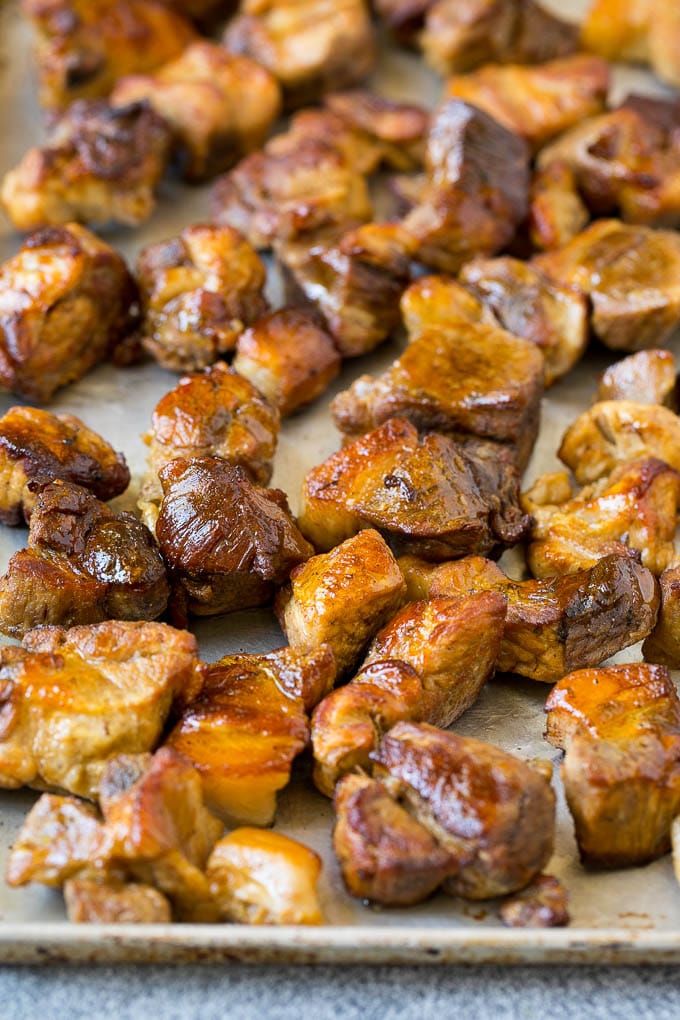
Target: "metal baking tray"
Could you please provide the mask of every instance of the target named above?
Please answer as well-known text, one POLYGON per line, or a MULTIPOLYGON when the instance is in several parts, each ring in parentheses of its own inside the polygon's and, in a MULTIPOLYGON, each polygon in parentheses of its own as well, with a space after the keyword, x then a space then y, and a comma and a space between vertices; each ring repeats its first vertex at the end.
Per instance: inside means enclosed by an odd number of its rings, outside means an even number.
MULTIPOLYGON (((61 894, 38 886, 12 891, 0 879, 0 962, 81 961, 250 961, 359 963, 504 962, 680 962, 680 887, 675 881, 669 856, 643 868, 591 873, 580 867, 569 814, 556 776, 559 806, 556 851, 548 870, 564 880, 570 891, 572 926, 554 930, 511 930, 501 927, 492 904, 468 904, 441 894, 425 904, 408 910, 372 909, 347 896, 331 848, 332 805, 313 789, 305 759, 297 763, 293 784, 281 794, 275 828, 312 846, 323 857, 322 900, 328 924, 320 928, 248 927, 240 925, 94 926, 70 924, 65 918, 61 894)), ((134 477, 132 489, 116 502, 119 507, 133 507, 146 457, 141 438, 157 400, 175 385, 176 377, 149 364, 126 369, 105 366, 58 394, 52 409, 77 414, 126 454, 134 477)), ((488 684, 476 705, 456 724, 456 731, 495 743, 523 757, 558 757, 555 749, 543 742, 543 707, 549 686, 500 676, 488 684)), ((0 2, 0 173, 4 173, 43 134, 28 51, 28 34, 18 15, 17 2, 0 2)), ((361 372, 380 370, 394 358, 397 346, 389 343, 374 356, 349 364, 327 397, 283 426, 273 483, 287 490, 295 510, 303 474, 340 445, 327 411, 328 399, 361 372)), ((527 477, 556 468, 555 450, 564 427, 592 401, 598 375, 608 359, 594 350, 570 376, 548 392, 544 402, 542 431, 527 477)), ((226 653, 266 651, 285 643, 272 612, 248 611, 195 623, 203 657, 209 662, 226 653)), ((143 244, 170 236, 186 225, 208 218, 207 188, 189 189, 166 183, 156 213, 143 230, 107 232, 106 238, 132 259, 143 244)), ((420 62, 405 53, 385 50, 375 85, 392 96, 434 104, 440 87, 420 62)), ((7 853, 36 794, 22 791, 0 794, 0 872, 4 873, 7 853)), ((647 72, 626 68, 616 75, 616 96, 631 90, 664 92, 647 72)), ((25 529, 0 528, 0 569, 25 542, 25 529)), ((0 259, 15 253, 21 240, 4 220, 0 225, 0 259)), ((580 16, 586 0, 551 4, 560 14, 580 16)), ((623 662, 639 659, 639 649, 629 649, 619 657, 623 662)), ((0 415, 16 401, 5 394, 0 397, 0 415)), ((276 301, 278 285, 272 272, 269 295, 276 301)))

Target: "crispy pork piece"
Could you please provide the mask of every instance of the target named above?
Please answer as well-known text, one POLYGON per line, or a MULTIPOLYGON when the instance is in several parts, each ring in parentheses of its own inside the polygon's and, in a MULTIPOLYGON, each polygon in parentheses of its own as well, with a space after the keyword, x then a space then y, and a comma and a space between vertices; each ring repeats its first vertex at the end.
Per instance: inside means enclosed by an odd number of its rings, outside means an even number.
POLYGON ((551 385, 569 371, 581 359, 588 341, 588 307, 583 297, 571 288, 555 283, 529 263, 510 257, 491 259, 477 258, 463 267, 459 279, 493 314, 504 329, 535 344, 544 356, 544 384, 551 385))
POLYGON ((194 636, 161 624, 116 621, 87 627, 41 629, 25 635, 23 648, 4 646, 0 652, 2 667, 3 728, 0 743, 0 785, 7 789, 26 785, 56 787, 95 800, 99 779, 108 757, 121 752, 137 753, 150 750, 157 744, 174 701, 181 701, 198 691, 201 680, 194 636))
POLYGON ((680 566, 672 565, 662 573, 659 579, 661 598, 661 605, 657 623, 654 629, 644 642, 642 650, 645 661, 663 665, 673 669, 680 669, 680 566))
POLYGON ((211 896, 204 869, 213 848, 225 826, 204 806, 201 780, 198 773, 183 756, 170 748, 164 746, 153 755, 134 756, 122 754, 109 760, 101 777, 101 804, 104 822, 98 853, 99 858, 123 869, 137 881, 157 888, 170 900, 179 919, 190 921, 213 921, 218 919, 218 910, 211 896))
POLYGON ((108 924, 127 923, 170 923, 172 919, 169 900, 160 892, 148 884, 102 881, 90 879, 71 878, 64 883, 64 894, 68 918, 71 922, 108 924))
POLYGON ((243 156, 261 146, 280 111, 281 97, 278 83, 267 70, 247 57, 229 53, 220 46, 207 40, 190 44, 178 57, 149 74, 134 74, 117 81, 111 97, 112 106, 125 106, 132 102, 147 100, 153 108, 171 127, 179 146, 184 176, 191 181, 200 181, 227 170, 243 156))
POLYGON ((279 416, 277 411, 248 380, 221 361, 202 371, 181 378, 176 387, 160 399, 153 413, 150 431, 143 437, 148 446, 148 468, 140 494, 139 506, 146 524, 154 533, 162 494, 159 472, 165 465, 178 458, 188 460, 210 456, 218 457, 243 468, 254 482, 265 485, 270 481, 279 430, 279 416))
POLYGON ((309 249, 302 242, 280 246, 276 252, 286 271, 286 282, 291 303, 307 303, 322 317, 342 357, 356 357, 370 352, 386 339, 399 323, 399 298, 410 281, 410 255, 413 249, 412 238, 396 223, 373 223, 363 225, 339 236, 317 242, 309 249))
POLYGON ((501 444, 471 440, 465 443, 434 433, 419 439, 416 428, 404 419, 392 419, 374 431, 355 440, 307 473, 303 488, 300 528, 319 550, 327 551, 366 527, 375 527, 398 553, 412 552, 437 561, 517 543, 527 532, 529 520, 518 508, 518 476, 512 451, 501 444))
POLYGON ((188 706, 168 739, 168 745, 185 756, 201 775, 206 803, 219 816, 237 824, 270 825, 274 818, 277 792, 289 783, 293 760, 305 747, 309 738, 308 713, 332 687, 335 676, 335 664, 330 646, 322 645, 307 653, 284 648, 265 655, 228 655, 207 668, 205 683, 199 696, 188 706))
POLYGON ((239 16, 228 25, 223 42, 229 51, 246 54, 268 69, 281 83, 286 104, 289 109, 308 104, 324 92, 350 87, 366 78, 374 68, 376 60, 375 42, 366 0, 246 0, 242 0, 239 16))
POLYGON ((105 101, 79 100, 72 104, 53 129, 45 146, 30 148, 17 166, 6 174, 2 182, 0 200, 15 228, 25 231, 68 224, 72 221, 95 224, 119 223, 135 227, 149 218, 155 205, 155 191, 163 173, 170 150, 171 135, 167 125, 148 104, 140 103, 114 108, 105 101))
POLYGON ((659 76, 674 85, 680 85, 680 74, 678 58, 680 51, 680 12, 673 0, 594 0, 582 27, 581 39, 586 49, 600 54, 610 60, 619 60, 650 64, 659 76))
POLYGON ((270 314, 259 320, 238 338, 233 369, 256 386, 279 411, 284 418, 318 398, 328 387, 340 370, 341 359, 331 336, 319 326, 311 314, 296 308, 286 308, 270 314))
POLYGON ((680 419, 669 409, 659 405, 621 399, 597 402, 579 416, 564 434, 558 454, 563 463, 572 471, 578 483, 583 484, 594 482, 610 473, 619 465, 641 458, 657 458, 680 472, 680 419))
POLYGON ((212 894, 224 920, 250 924, 297 924, 316 925, 324 923, 316 886, 323 864, 317 854, 302 844, 281 834, 256 828, 242 827, 231 832, 217 843, 208 862, 207 873, 212 894))
POLYGON ((410 420, 419 430, 436 430, 442 433, 464 434, 512 444, 520 471, 526 467, 538 433, 544 369, 543 357, 533 344, 496 326, 460 320, 447 326, 432 328, 413 339, 399 358, 379 377, 361 376, 331 402, 331 414, 338 430, 353 437, 376 428, 391 418, 400 417, 410 420))
POLYGON ((187 613, 202 616, 236 611, 266 604, 272 600, 275 589, 287 579, 292 569, 312 555, 313 549, 297 528, 283 492, 254 486, 242 468, 214 456, 189 460, 178 458, 165 465, 159 476, 164 491, 156 527, 156 537, 168 567, 173 585, 173 615, 178 622, 184 622, 187 613))
POLYGON ((502 66, 490 64, 468 74, 455 76, 447 81, 446 96, 463 100, 485 111, 497 121, 526 140, 534 150, 541 148, 546 142, 582 121, 603 111, 610 83, 610 67, 600 58, 579 54, 534 67, 517 64, 502 66))
POLYGON ((335 788, 334 802, 336 818, 333 834, 333 845, 345 884, 351 895, 363 900, 405 906, 416 904, 428 898, 455 867, 455 860, 434 835, 393 798, 382 783, 363 774, 346 774, 335 788))
POLYGON ((651 349, 635 353, 608 367, 599 380, 598 398, 602 401, 619 400, 668 406, 671 410, 678 410, 678 378, 675 368, 675 359, 671 352, 660 349, 651 349))
POLYGON ((165 4, 154 0, 68 0, 22 0, 23 14, 30 19, 36 33, 36 63, 39 76, 41 105, 51 109, 63 109, 74 100, 107 97, 119 78, 130 73, 150 71, 177 56, 196 37, 193 28, 182 16, 165 4))
POLYGON ((267 311, 268 306, 263 292, 266 281, 265 266, 247 241, 231 227, 199 224, 185 228, 176 238, 146 246, 138 255, 137 268, 143 307, 143 346, 163 367, 176 371, 196 371, 211 365, 224 354, 233 350, 242 331, 267 311))
POLYGON ((669 338, 680 320, 680 233, 623 224, 615 220, 599 220, 563 247, 536 257, 533 263, 554 281, 581 291, 592 303, 591 325, 598 338, 608 347, 615 350, 633 351, 660 346, 669 338))
MULTIPOLYGON (((350 130, 353 144, 358 147, 358 156, 363 148, 366 152, 365 173, 373 172, 383 165, 402 172, 419 170, 424 162, 426 140, 430 125, 430 114, 423 108, 413 104, 396 101, 366 90, 355 89, 344 92, 334 92, 325 97, 324 106, 350 130)), ((314 111, 303 111, 294 118, 292 126, 302 132, 305 125, 305 118, 314 111)))
POLYGON ((33 628, 44 626, 70 626, 99 623, 107 619, 130 620, 153 620, 164 612, 171 592, 164 562, 149 530, 132 514, 125 512, 117 515, 106 505, 85 489, 67 482, 56 481, 42 487, 32 513, 27 547, 11 556, 6 572, 0 579, 0 631, 13 637, 20 637, 33 628))
POLYGON ((66 227, 41 230, 27 238, 17 254, 0 266, 0 385, 28 400, 46 403, 60 387, 78 379, 109 354, 131 326, 131 306, 136 294, 134 283, 122 257, 113 249, 76 223, 66 227))
POLYGON ((577 671, 563 678, 554 688, 546 703, 547 720, 546 739, 566 752, 561 771, 568 804, 574 820, 580 855, 585 862, 608 867, 641 865, 669 851, 671 823, 680 810, 680 702, 666 667, 638 663, 577 671))
POLYGON ((286 586, 277 593, 275 607, 280 624, 292 648, 308 653, 321 644, 332 646, 339 677, 353 668, 373 636, 400 608, 405 598, 405 583, 394 558, 379 532, 366 528, 328 552, 313 557, 294 569, 286 586))
POLYGON ((436 565, 409 555, 398 560, 411 599, 433 599, 464 596, 476 591, 500 592, 507 600, 507 615, 496 667, 499 672, 510 672, 552 684, 574 669, 598 665, 610 656, 648 636, 656 623, 659 606, 659 590, 652 574, 629 556, 609 555, 592 566, 563 577, 517 582, 506 576, 494 562, 478 556, 436 565))
POLYGON ((579 26, 558 18, 533 0, 436 0, 428 5, 424 28, 418 39, 427 61, 435 70, 444 75, 471 70, 484 63, 508 63, 539 64, 572 54, 578 47, 579 26))
POLYGON ((575 174, 567 162, 555 160, 544 167, 534 169, 530 184, 528 225, 531 242, 538 250, 549 251, 564 246, 586 228, 590 219, 589 213, 578 192, 575 174))
POLYGON ((76 798, 45 793, 35 803, 26 817, 9 854, 5 878, 9 886, 16 887, 35 882, 58 888, 68 879, 86 869, 92 869, 101 834, 102 823, 94 806, 76 798))
POLYGON ((417 246, 416 257, 419 262, 443 272, 457 272, 467 260, 476 254, 494 254, 511 241, 519 224, 525 219, 528 210, 529 154, 526 142, 481 110, 461 100, 449 99, 439 109, 434 117, 428 141, 425 165, 427 182, 421 199, 403 220, 404 229, 413 236, 417 246))
POLYGON ((419 277, 404 291, 400 303, 400 310, 404 326, 411 340, 433 328, 446 327, 460 320, 491 325, 497 325, 496 317, 479 299, 452 277, 445 275, 429 275, 419 277))
POLYGON ((315 761, 314 780, 320 791, 331 797, 338 778, 358 766, 370 768, 369 757, 384 733, 400 721, 427 722, 447 727, 474 703, 483 685, 493 673, 501 645, 506 608, 505 596, 497 592, 484 592, 461 598, 443 598, 413 603, 404 609, 377 635, 362 669, 350 683, 331 693, 315 710, 312 721, 312 742, 315 761))
POLYGON ((0 522, 13 526, 28 521, 37 499, 37 488, 58 479, 82 486, 103 501, 121 494, 129 485, 130 473, 123 454, 115 451, 105 440, 76 417, 68 414, 54 414, 35 408, 16 406, 10 408, 0 420, 0 522))
POLYGON ((527 560, 532 574, 539 579, 573 573, 592 565, 604 556, 613 553, 637 557, 655 575, 661 574, 674 560, 673 540, 680 501, 680 474, 664 462, 654 458, 643 458, 618 465, 608 477, 574 492, 565 473, 543 476, 522 497, 522 505, 534 520, 527 551, 527 560))
POLYGON ((562 927, 568 925, 570 920, 568 909, 569 895, 567 890, 559 880, 551 875, 541 874, 524 890, 503 902, 498 911, 501 921, 508 927, 532 928, 562 927))

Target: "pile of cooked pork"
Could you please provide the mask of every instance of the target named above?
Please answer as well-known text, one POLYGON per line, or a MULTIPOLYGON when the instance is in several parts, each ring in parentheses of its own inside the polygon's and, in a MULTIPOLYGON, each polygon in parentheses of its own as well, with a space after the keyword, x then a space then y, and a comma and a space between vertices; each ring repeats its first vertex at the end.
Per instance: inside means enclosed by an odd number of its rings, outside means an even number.
POLYGON ((34 33, 41 105, 49 112, 50 135, 3 178, 2 203, 15 228, 29 234, 0 271, 0 385, 37 405, 109 358, 124 366, 149 357, 182 377, 152 411, 137 514, 110 508, 131 482, 124 456, 77 417, 17 404, 0 419, 0 521, 29 530, 0 580, 0 631, 22 643, 0 647, 0 787, 42 790, 10 852, 7 882, 61 887, 73 921, 322 923, 317 853, 268 828, 298 760, 313 758, 313 783, 335 806, 333 845, 345 885, 358 898, 386 905, 418 904, 438 890, 468 900, 494 900, 504 924, 543 926, 568 924, 568 891, 547 872, 556 835, 552 766, 458 734, 454 725, 497 672, 548 684, 546 740, 564 753, 561 774, 584 867, 638 866, 680 847, 680 702, 668 670, 680 667, 680 558, 673 543, 680 506, 680 402, 673 356, 663 348, 680 322, 680 101, 633 95, 609 107, 610 59, 646 62, 666 82, 680 87, 680 17, 675 0, 660 0, 644 13, 633 0, 596 0, 581 30, 528 0, 329 0, 22 0, 34 33), (323 395, 345 362, 398 337, 400 356, 380 375, 360 375, 330 403, 343 446, 306 474, 297 519, 284 492, 270 487, 280 423, 323 395), (591 340, 622 356, 601 377, 596 401, 566 429, 558 453, 565 469, 521 485, 538 436, 543 393, 576 366, 591 340), (165 176, 213 183, 207 219, 140 251, 134 271, 90 226, 144 223, 165 176), (272 607, 288 643, 269 652, 201 662, 191 620, 256 607, 272 607), (368 91, 380 29, 397 45, 418 49, 444 81, 444 98, 433 112, 368 91), (265 252, 277 263, 287 305, 267 303, 265 252), (525 549, 526 572, 510 577, 495 561, 509 548, 525 549), (375 182, 390 199, 376 220, 375 182), (639 661, 606 665, 625 648, 639 661))

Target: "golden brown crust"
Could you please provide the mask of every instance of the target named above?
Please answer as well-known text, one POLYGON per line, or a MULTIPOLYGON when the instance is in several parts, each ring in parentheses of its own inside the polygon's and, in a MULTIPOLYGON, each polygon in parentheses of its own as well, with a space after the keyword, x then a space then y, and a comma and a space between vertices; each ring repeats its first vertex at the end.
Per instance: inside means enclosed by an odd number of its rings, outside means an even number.
POLYGON ((678 72, 678 53, 680 49, 680 23, 677 5, 671 0, 655 0, 651 3, 646 0, 594 0, 588 11, 581 33, 581 39, 584 47, 609 59, 650 63, 659 76, 672 84, 680 85, 680 76, 678 72))
POLYGON ((530 184, 528 225, 531 242, 536 249, 548 251, 565 246, 588 225, 590 215, 578 192, 575 174, 567 162, 554 160, 542 168, 534 168, 530 184))
POLYGON ((126 924, 132 923, 155 924, 168 924, 172 921, 170 904, 166 897, 152 886, 138 883, 113 882, 79 878, 70 878, 63 884, 68 920, 75 923, 126 924))
POLYGON ((419 277, 404 291, 400 303, 400 310, 404 326, 411 340, 432 328, 443 327, 457 323, 460 318, 465 322, 496 324, 495 317, 480 300, 454 278, 446 275, 429 275, 419 277))
MULTIPOLYGON (((368 91, 357 89, 345 92, 334 92, 325 97, 324 104, 327 110, 344 122, 352 137, 354 144, 374 152, 367 160, 365 172, 373 172, 382 164, 402 172, 420 169, 424 160, 426 139, 430 124, 430 117, 426 110, 413 104, 398 102, 368 91)), ((297 122, 302 127, 305 112, 294 118, 293 125, 297 122)))
POLYGON ((663 405, 677 411, 678 403, 677 397, 678 380, 675 368, 675 359, 671 352, 660 349, 650 349, 633 354, 608 367, 599 379, 598 400, 630 400, 642 403, 663 405))

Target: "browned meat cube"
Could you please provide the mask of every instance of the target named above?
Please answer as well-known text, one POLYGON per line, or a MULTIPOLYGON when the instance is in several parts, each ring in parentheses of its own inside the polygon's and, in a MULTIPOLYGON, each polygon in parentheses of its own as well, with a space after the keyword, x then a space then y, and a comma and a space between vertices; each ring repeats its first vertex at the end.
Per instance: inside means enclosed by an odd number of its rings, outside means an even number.
POLYGON ((341 236, 319 241, 309 248, 301 243, 279 247, 276 251, 286 270, 289 298, 307 303, 321 315, 342 357, 354 357, 368 353, 385 340, 397 327, 399 320, 399 300, 410 279, 410 254, 413 248, 412 240, 399 225, 390 223, 379 224, 374 223, 364 225, 341 236))
POLYGON ((510 672, 552 684, 574 669, 598 665, 610 656, 647 636, 655 625, 659 606, 659 593, 653 575, 629 556, 610 555, 601 559, 593 566, 562 577, 517 582, 506 576, 494 562, 478 557, 470 557, 437 566, 410 556, 399 560, 410 598, 419 599, 464 596, 476 591, 500 592, 507 600, 507 614, 497 665, 498 672, 510 672))
POLYGON ((66 881, 64 891, 68 920, 77 923, 96 923, 105 924, 132 923, 155 924, 170 923, 172 919, 170 905, 166 897, 150 885, 109 881, 103 882, 91 879, 73 878, 66 881))
POLYGON ((455 273, 474 254, 493 254, 508 244, 528 212, 529 154, 526 143, 483 111, 460 100, 450 99, 442 105, 434 118, 428 141, 426 160, 427 183, 421 199, 403 220, 403 225, 416 241, 416 260, 441 271, 455 273))
POLYGON ((569 165, 562 161, 553 161, 544 167, 535 169, 532 174, 529 197, 530 202, 528 222, 531 241, 535 248, 547 251, 562 247, 588 226, 590 215, 578 192, 575 174, 569 165))
POLYGON ((233 368, 258 388, 285 417, 318 398, 327 388, 339 372, 341 360, 331 336, 319 327, 312 315, 300 309, 288 308, 273 313, 259 320, 238 338, 233 368))
POLYGON ((586 48, 609 59, 649 63, 660 77, 674 85, 680 85, 680 13, 675 0, 656 0, 652 3, 638 0, 593 0, 582 29, 582 41, 586 48))
POLYGON ((640 557, 643 564, 656 575, 661 574, 674 558, 673 539, 680 500, 680 474, 661 460, 644 458, 619 465, 610 475, 576 492, 572 491, 567 476, 562 474, 543 476, 522 498, 522 504, 534 520, 527 552, 529 566, 534 577, 545 578, 572 573, 592 565, 604 556, 613 553, 640 557))
POLYGON ((398 552, 411 552, 436 561, 517 543, 527 532, 528 520, 517 508, 519 480, 511 449, 496 443, 471 440, 466 444, 438 434, 429 434, 420 440, 415 426, 403 419, 392 419, 374 431, 355 440, 307 473, 303 489, 303 508, 298 521, 303 532, 319 550, 328 550, 366 527, 375 527, 398 552))
POLYGON ((544 377, 546 385, 551 385, 569 371, 579 361, 585 350, 588 339, 588 308, 584 297, 569 287, 556 284, 530 264, 514 258, 503 257, 494 259, 477 258, 463 267, 459 280, 472 291, 507 331, 534 343, 544 355, 544 377))
POLYGON ((647 404, 629 400, 609 400, 596 403, 577 418, 564 434, 558 454, 565 465, 569 467, 580 484, 590 483, 610 474, 617 466, 643 457, 661 460, 680 472, 680 419, 669 409, 656 404, 647 404))
POLYGON ((434 0, 427 11, 424 30, 418 38, 426 59, 436 71, 442 74, 467 71, 485 63, 509 63, 538 64, 574 53, 578 46, 579 26, 558 18, 533 0, 434 0))
POLYGON ((234 229, 203 224, 185 228, 178 237, 146 246, 139 254, 137 268, 143 307, 143 346, 163 367, 176 371, 195 371, 211 365, 222 355, 233 350, 239 336, 247 326, 266 312, 268 306, 263 292, 266 281, 266 268, 251 247, 234 229))
POLYGON ((291 647, 308 652, 324 643, 332 646, 339 676, 351 670, 373 636, 401 607, 405 596, 404 581, 393 555, 377 531, 366 528, 325 554, 315 556, 293 570, 288 583, 277 595, 275 606, 279 621, 291 647))
POLYGON ((615 220, 599 220, 563 247, 535 258, 533 263, 554 281, 580 290, 592 303, 592 329, 605 345, 615 350, 633 351, 659 346, 668 339, 680 321, 680 234, 673 231, 654 230, 640 226, 625 225, 615 220))
POLYGON ((153 108, 170 126, 179 144, 184 175, 191 181, 199 181, 225 171, 236 163, 238 159, 262 145, 280 110, 281 98, 278 83, 267 70, 247 57, 231 54, 212 42, 205 40, 190 45, 176 58, 150 74, 138 74, 122 78, 117 82, 111 97, 113 106, 125 106, 132 102, 147 100, 153 108))
POLYGON ((680 669, 680 567, 672 565, 660 575, 661 607, 656 627, 643 643, 643 656, 646 661, 663 665, 673 669, 680 669))
POLYGON ((459 324, 459 320, 496 325, 497 321, 494 314, 475 296, 452 277, 444 275, 419 276, 404 292, 399 304, 404 326, 411 340, 433 328, 459 324))
POLYGON ((498 911, 502 923, 509 927, 533 928, 560 927, 568 925, 570 920, 568 909, 569 896, 567 890, 558 879, 551 875, 541 874, 528 887, 518 894, 504 901, 498 911))
POLYGON ((0 522, 13 525, 28 521, 37 499, 37 488, 58 479, 82 486, 103 501, 121 494, 129 485, 130 475, 123 454, 116 452, 105 440, 76 417, 68 414, 54 414, 35 408, 16 406, 9 409, 0 420, 0 522))
POLYGON ((6 572, 0 579, 0 631, 17 638, 36 627, 57 625, 67 627, 101 622, 108 619, 129 620, 153 620, 163 613, 167 605, 170 589, 164 562, 149 530, 130 513, 115 514, 87 490, 67 482, 56 481, 45 486, 40 492, 31 516, 28 546, 11 557, 6 572))
POLYGON ((231 832, 217 843, 208 862, 207 871, 212 895, 217 903, 223 919, 248 924, 295 924, 318 925, 324 922, 316 888, 322 865, 319 856, 304 845, 281 834, 261 829, 243 827, 231 832))
POLYGON ((48 401, 59 387, 78 379, 109 354, 126 333, 131 323, 130 307, 135 297, 134 283, 121 256, 81 226, 71 224, 67 227, 42 230, 28 238, 15 256, 0 266, 0 385, 26 399, 41 402, 48 401))
POLYGON ((635 353, 610 366, 602 375, 599 382, 598 397, 600 401, 617 400, 629 400, 647 404, 656 404, 668 406, 673 410, 678 409, 678 378, 676 373, 674 355, 668 351, 660 349, 651 349, 635 353))
MULTIPOLYGON (((424 162, 426 140, 430 125, 430 117, 426 110, 413 104, 398 102, 372 92, 357 89, 345 92, 330 93, 324 100, 325 108, 343 123, 350 132, 359 155, 362 149, 366 151, 364 172, 373 172, 382 164, 403 172, 420 169, 424 162)), ((292 126, 302 133, 308 117, 314 117, 314 111, 304 111, 293 119, 292 126)))
POLYGON ((157 745, 173 703, 195 694, 201 682, 195 637, 162 624, 115 621, 87 627, 40 629, 25 636, 23 649, 4 646, 0 652, 5 725, 0 742, 0 786, 13 789, 26 784, 61 788, 95 800, 98 783, 106 762, 113 754, 146 752, 157 745))
POLYGON ((501 124, 527 140, 533 149, 540 149, 546 142, 587 118, 599 113, 604 109, 610 82, 610 66, 599 58, 578 54, 535 67, 516 64, 505 66, 490 64, 468 74, 449 78, 446 87, 447 96, 463 100, 485 111, 501 124))
POLYGON ((270 479, 279 430, 279 414, 250 382, 221 361, 200 372, 183 377, 174 389, 160 399, 153 413, 150 432, 143 437, 149 448, 148 467, 140 495, 139 506, 149 528, 154 532, 163 489, 158 474, 165 465, 178 458, 189 460, 197 458, 218 457, 243 468, 255 483, 266 485, 270 479))
POLYGON ((350 86, 361 81, 371 73, 376 63, 375 42, 366 0, 242 0, 239 16, 228 25, 224 38, 226 48, 238 53, 245 53, 264 66, 280 81, 288 108, 304 105, 317 99, 320 93, 350 86))
POLYGON ((275 588, 287 580, 292 568, 309 558, 314 551, 295 525, 283 491, 254 487, 241 467, 232 467, 226 460, 208 457, 189 460, 179 458, 168 463, 160 472, 163 496, 156 527, 156 535, 174 584, 173 613, 177 622, 184 622, 187 613, 202 616, 236 611, 266 604, 272 600, 275 588))
POLYGON ((49 886, 60 887, 67 879, 92 866, 98 849, 102 825, 95 807, 74 797, 65 797, 45 793, 35 803, 26 817, 9 854, 5 878, 9 886, 15 887, 37 882, 49 886))
POLYGON ((315 710, 312 722, 312 740, 315 762, 314 780, 320 791, 331 797, 336 782, 342 775, 358 766, 368 769, 370 752, 375 749, 382 734, 401 721, 427 722, 447 727, 474 703, 483 685, 493 673, 501 645, 506 608, 506 599, 499 592, 486 592, 461 598, 443 598, 413 603, 404 609, 377 635, 362 669, 350 683, 331 693, 315 710))
POLYGON ((357 435, 375 428, 394 417, 406 418, 419 429, 487 438, 511 444, 520 470, 526 467, 538 433, 541 397, 543 392, 543 357, 533 344, 496 326, 459 320, 446 326, 435 327, 413 339, 399 358, 379 377, 361 376, 331 403, 331 412, 336 426, 347 435, 357 435))
POLYGON ((126 74, 150 71, 178 55, 196 36, 189 23, 166 4, 152 0, 66 0, 22 0, 22 12, 30 19, 36 32, 36 61, 40 83, 40 100, 44 107, 62 109, 75 99, 106 97, 119 78, 126 74))
POLYGON ((227 656, 207 668, 205 682, 200 694, 186 709, 168 739, 168 745, 186 757, 201 775, 206 802, 215 813, 233 823, 268 825, 274 820, 277 792, 289 783, 293 761, 305 747, 309 738, 308 711, 331 689, 335 676, 335 665, 331 649, 323 644, 306 654, 286 648, 264 655, 243 655, 227 656))
POLYGON ((148 219, 155 205, 155 190, 162 176, 170 150, 171 136, 167 124, 146 103, 134 103, 124 107, 114 108, 104 101, 80 100, 72 104, 56 125, 45 146, 29 149, 16 168, 8 172, 3 179, 0 197, 8 216, 18 230, 30 231, 47 226, 58 226, 74 221, 96 224, 119 223, 135 227, 148 219))
POLYGON ((574 820, 580 855, 585 862, 610 867, 641 865, 669 851, 671 823, 680 810, 680 702, 666 667, 641 664, 628 664, 571 673, 556 685, 546 703, 547 721, 546 740, 566 751, 561 771, 568 804, 574 820))

